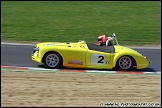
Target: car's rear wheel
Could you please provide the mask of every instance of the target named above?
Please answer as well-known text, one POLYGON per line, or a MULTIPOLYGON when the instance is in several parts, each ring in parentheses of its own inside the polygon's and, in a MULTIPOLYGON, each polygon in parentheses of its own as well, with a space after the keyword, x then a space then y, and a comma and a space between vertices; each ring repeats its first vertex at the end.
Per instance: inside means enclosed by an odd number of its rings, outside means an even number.
POLYGON ((133 69, 134 59, 132 57, 128 56, 123 56, 119 58, 116 65, 116 68, 122 70, 129 70, 133 69))
POLYGON ((51 69, 56 68, 60 68, 62 65, 62 61, 63 63, 62 58, 63 57, 59 56, 61 55, 55 52, 48 52, 50 53, 46 53, 43 59, 43 62, 46 68, 53 68, 51 69))

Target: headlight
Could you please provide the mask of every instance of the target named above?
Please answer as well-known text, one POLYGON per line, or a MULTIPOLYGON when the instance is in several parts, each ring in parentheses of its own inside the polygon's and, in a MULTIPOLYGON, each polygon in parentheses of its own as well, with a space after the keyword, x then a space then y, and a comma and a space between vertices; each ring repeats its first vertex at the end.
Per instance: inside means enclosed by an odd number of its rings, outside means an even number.
POLYGON ((38 50, 40 49, 35 47, 32 53, 32 57, 36 51, 40 51, 38 50))

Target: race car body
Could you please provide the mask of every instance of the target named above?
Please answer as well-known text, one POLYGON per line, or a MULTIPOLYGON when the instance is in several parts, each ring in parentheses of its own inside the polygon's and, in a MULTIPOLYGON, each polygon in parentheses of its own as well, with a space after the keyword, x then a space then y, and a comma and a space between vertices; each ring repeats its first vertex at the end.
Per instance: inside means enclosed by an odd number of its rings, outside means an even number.
POLYGON ((63 66, 69 68, 80 68, 107 69, 111 69, 116 68, 122 70, 141 69, 148 67, 149 63, 148 59, 144 56, 138 52, 130 48, 118 45, 106 46, 100 46, 93 43, 83 42, 85 41, 78 41, 80 42, 73 43, 67 42, 67 43, 47 42, 40 43, 36 44, 36 45, 32 54, 32 60, 39 63, 43 63, 47 68, 59 68, 63 66))

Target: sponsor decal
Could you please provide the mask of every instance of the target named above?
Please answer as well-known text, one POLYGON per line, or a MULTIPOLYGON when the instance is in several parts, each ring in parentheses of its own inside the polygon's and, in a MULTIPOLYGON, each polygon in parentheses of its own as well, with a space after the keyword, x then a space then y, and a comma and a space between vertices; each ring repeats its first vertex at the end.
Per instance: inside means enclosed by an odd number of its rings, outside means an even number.
POLYGON ((106 61, 106 64, 109 64, 109 61, 106 61))
POLYGON ((46 44, 46 46, 53 46, 55 44, 46 44))
POLYGON ((70 60, 69 59, 68 64, 74 64, 83 65, 83 62, 82 61, 74 60, 70 60))

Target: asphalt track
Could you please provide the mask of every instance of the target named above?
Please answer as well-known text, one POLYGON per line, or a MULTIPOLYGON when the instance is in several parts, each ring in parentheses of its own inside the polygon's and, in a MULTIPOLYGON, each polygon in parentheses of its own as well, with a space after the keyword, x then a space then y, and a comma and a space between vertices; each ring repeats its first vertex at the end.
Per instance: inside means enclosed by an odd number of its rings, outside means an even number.
MULTIPOLYGON (((34 46, 35 45, 29 44, 7 44, 1 43, 1 66, 15 66, 28 67, 43 68, 41 64, 36 63, 31 60, 31 54, 33 50, 34 46)), ((150 72, 154 72, 161 71, 161 48, 131 48, 147 56, 150 62, 150 66, 144 69, 140 70, 137 71, 150 72)))

